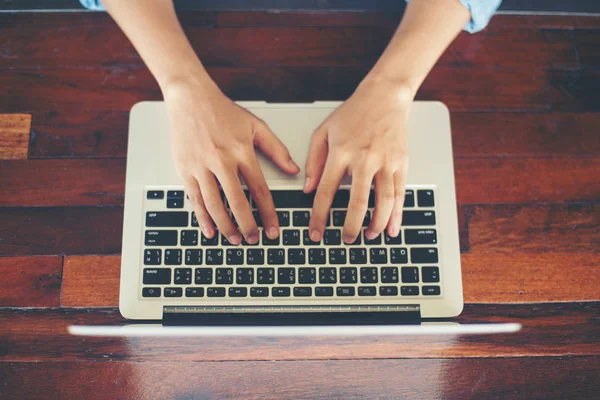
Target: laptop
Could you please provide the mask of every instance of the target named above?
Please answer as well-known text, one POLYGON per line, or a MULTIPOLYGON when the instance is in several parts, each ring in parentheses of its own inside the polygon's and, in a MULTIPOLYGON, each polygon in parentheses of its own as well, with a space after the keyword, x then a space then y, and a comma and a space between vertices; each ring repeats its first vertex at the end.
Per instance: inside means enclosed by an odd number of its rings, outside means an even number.
MULTIPOLYGON (((519 324, 503 324, 463 326, 453 323, 420 323, 423 319, 455 317, 461 313, 463 304, 458 225, 449 110, 440 102, 414 102, 407 125, 410 165, 407 180, 401 233, 396 239, 383 234, 373 240, 366 240, 364 230, 373 211, 373 195, 360 237, 351 245, 343 244, 341 232, 349 199, 350 177, 344 178, 331 209, 330 219, 322 242, 313 243, 307 235, 313 196, 301 192, 305 177, 302 170, 297 176, 286 175, 259 153, 259 161, 279 216, 281 231, 279 239, 273 242, 261 233, 258 245, 231 246, 221 234, 209 239, 202 235, 172 160, 168 115, 163 102, 140 102, 133 107, 130 117, 119 308, 126 319, 161 321, 155 325, 116 327, 71 327, 72 334, 140 335, 177 335, 278 334, 343 333, 372 334, 371 328, 382 334, 439 333, 493 333, 519 330, 519 324)), ((317 102, 306 104, 276 104, 261 102, 237 102, 266 122, 285 144, 296 162, 304 167, 312 132, 341 102, 317 102)))

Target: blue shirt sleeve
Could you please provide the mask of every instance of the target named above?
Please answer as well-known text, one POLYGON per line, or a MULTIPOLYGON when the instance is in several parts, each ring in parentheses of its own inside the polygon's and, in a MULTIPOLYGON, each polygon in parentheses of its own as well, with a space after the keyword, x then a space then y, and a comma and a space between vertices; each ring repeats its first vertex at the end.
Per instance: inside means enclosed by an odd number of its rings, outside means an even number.
POLYGON ((462 28, 471 33, 479 32, 485 28, 503 0, 459 0, 461 4, 462 4, 469 10, 471 17, 470 21, 462 28))
POLYGON ((83 6, 84 7, 90 10, 96 10, 100 11, 105 10, 100 0, 80 0, 80 2, 83 6))

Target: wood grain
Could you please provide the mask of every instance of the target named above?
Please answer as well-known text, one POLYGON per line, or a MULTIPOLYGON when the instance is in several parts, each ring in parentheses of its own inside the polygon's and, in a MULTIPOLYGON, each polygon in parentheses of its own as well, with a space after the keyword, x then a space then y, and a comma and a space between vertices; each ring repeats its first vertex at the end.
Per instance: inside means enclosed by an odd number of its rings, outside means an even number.
POLYGON ((600 236, 597 231, 600 224, 600 215, 597 204, 566 204, 525 206, 519 205, 481 205, 468 207, 468 218, 470 250, 474 253, 557 252, 597 252, 600 248, 600 236))
POLYGON ((600 22, 593 30, 579 30, 575 31, 575 37, 576 49, 581 67, 588 68, 586 67, 596 68, 600 68, 600 22))
POLYGON ((600 342, 600 328, 598 324, 599 303, 556 303, 525 305, 467 305, 463 313, 456 321, 461 324, 488 322, 520 322, 523 326, 522 332, 513 334, 453 336, 396 336, 263 338, 259 337, 203 338, 110 338, 74 337, 67 334, 67 325, 121 325, 125 323, 116 309, 0 310, 0 318, 7 323, 0 327, 6 348, 0 351, 0 361, 65 361, 69 360, 90 361, 197 361, 345 359, 444 358, 503 358, 508 357, 597 355, 600 342))
POLYGON ((596 356, 581 357, 535 357, 518 359, 406 360, 376 360, 281 362, 207 362, 203 363, 119 362, 1 363, 6 384, 3 390, 6 399, 82 399, 126 398, 131 399, 156 398, 197 398, 239 399, 241 394, 248 399, 286 399, 342 398, 346 399, 381 398, 421 399, 425 398, 464 399, 498 398, 509 399, 593 399, 600 388, 598 380, 600 358, 596 356))
POLYGON ((533 303, 546 302, 600 301, 600 252, 584 253, 573 253, 515 253, 511 254, 493 253, 475 253, 463 254, 461 258, 462 266, 464 301, 468 303, 514 303, 529 302, 533 303))
POLYGON ((552 106, 552 110, 568 112, 596 112, 600 111, 600 97, 596 96, 600 89, 600 70, 592 69, 572 70, 557 70, 549 71, 548 80, 549 78, 550 95, 552 106))
POLYGON ((26 159, 28 155, 29 139, 31 124, 31 115, 23 114, 0 114, 0 159, 26 159))
POLYGON ((0 257, 0 291, 0 307, 58 307, 60 303, 62 268, 62 257, 52 256, 44 257, 0 257))
POLYGON ((64 262, 63 280, 61 302, 61 307, 117 307, 119 302, 120 262, 122 257, 118 256, 67 256, 64 262))

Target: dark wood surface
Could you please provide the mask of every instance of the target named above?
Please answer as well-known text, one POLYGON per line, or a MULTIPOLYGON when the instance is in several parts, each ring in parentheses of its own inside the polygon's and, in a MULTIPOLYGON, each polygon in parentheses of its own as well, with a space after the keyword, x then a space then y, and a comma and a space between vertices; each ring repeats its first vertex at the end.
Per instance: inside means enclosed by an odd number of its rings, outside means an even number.
MULTIPOLYGON (((134 102, 161 99, 158 87, 127 40, 108 17, 102 13, 0 14, 0 113, 0 395, 0 399, 53 398, 488 398, 592 399, 600 389, 600 210, 600 16, 495 16, 489 27, 478 35, 461 34, 439 61, 419 91, 417 99, 443 101, 451 110, 465 305, 459 323, 517 321, 524 325, 523 331, 513 335, 446 337, 402 337, 172 340, 75 338, 65 332, 69 324, 125 324, 117 311, 128 113, 134 102)), ((306 13, 190 12, 179 15, 194 47, 221 88, 235 100, 302 101, 346 99, 378 57, 401 18, 399 13, 306 13)))

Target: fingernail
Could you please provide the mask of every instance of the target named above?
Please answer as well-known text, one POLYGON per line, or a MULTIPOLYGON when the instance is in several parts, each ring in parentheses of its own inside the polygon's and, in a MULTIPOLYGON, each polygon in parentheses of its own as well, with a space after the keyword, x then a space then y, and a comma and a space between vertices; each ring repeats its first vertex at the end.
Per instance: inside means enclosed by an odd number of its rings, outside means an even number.
POLYGON ((310 186, 310 181, 311 181, 310 177, 306 177, 305 180, 304 188, 305 192, 310 186))
POLYGON ((295 163, 293 159, 289 159, 288 165, 289 163, 290 168, 295 169, 299 169, 299 166, 295 163))
POLYGON ((344 242, 347 244, 352 244, 355 240, 355 238, 348 236, 344 236, 344 242))
POLYGON ((241 237, 239 234, 236 234, 229 236, 228 241, 233 244, 237 244, 241 243, 241 237))
POLYGON ((397 237, 399 233, 399 224, 397 221, 393 223, 391 227, 391 232, 394 237, 397 237))
POLYGON ((253 235, 249 237, 248 236, 247 242, 251 244, 256 244, 258 241, 258 237, 257 235, 253 235))
POLYGON ((319 242, 321 239, 321 235, 319 231, 315 230, 311 230, 310 233, 310 237, 313 242, 319 242))
POLYGON ((278 235, 279 231, 278 227, 274 226, 271 226, 268 230, 268 235, 270 239, 275 239, 278 235))
POLYGON ((371 231, 367 231, 365 235, 368 240, 372 240, 376 238, 377 236, 377 234, 371 231))
POLYGON ((209 226, 205 225, 203 225, 201 229, 202 229, 203 234, 207 237, 212 237, 213 233, 211 228, 209 226))

